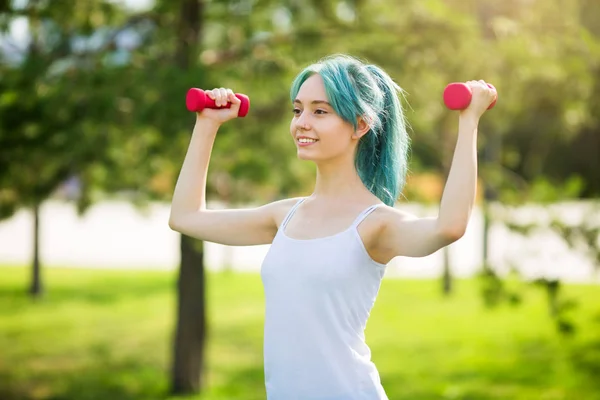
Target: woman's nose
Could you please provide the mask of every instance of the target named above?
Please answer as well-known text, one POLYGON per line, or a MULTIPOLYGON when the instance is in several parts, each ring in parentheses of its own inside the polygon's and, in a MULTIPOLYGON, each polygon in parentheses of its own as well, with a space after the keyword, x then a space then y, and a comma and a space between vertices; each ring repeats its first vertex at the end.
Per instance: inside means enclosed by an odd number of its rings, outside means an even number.
POLYGON ((305 115, 306 115, 303 111, 298 117, 296 120, 296 126, 300 129, 306 130, 309 129, 309 126, 307 118, 305 115))

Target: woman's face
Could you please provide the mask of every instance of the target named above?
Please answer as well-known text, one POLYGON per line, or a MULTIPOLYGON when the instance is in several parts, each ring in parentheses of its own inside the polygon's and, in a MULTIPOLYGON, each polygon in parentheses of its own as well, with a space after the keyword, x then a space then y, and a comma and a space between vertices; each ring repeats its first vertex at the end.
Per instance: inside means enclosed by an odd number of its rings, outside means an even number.
POLYGON ((333 108, 328 102, 322 78, 318 73, 308 78, 302 85, 293 104, 294 115, 291 122, 290 132, 296 144, 298 157, 305 160, 321 161, 339 157, 345 155, 352 154, 359 137, 355 137, 354 127, 336 114, 333 108))

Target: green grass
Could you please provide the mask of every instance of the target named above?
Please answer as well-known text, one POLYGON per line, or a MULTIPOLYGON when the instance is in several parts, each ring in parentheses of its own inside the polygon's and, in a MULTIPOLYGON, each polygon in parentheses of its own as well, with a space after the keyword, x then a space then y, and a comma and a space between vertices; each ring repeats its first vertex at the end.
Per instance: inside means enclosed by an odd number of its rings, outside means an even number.
MULTIPOLYGON (((575 335, 566 338, 558 334, 548 314, 544 293, 538 288, 524 285, 520 290, 525 299, 519 307, 504 305, 492 311, 482 305, 478 280, 457 280, 454 296, 447 298, 441 296, 438 281, 385 280, 367 329, 367 341, 390 399, 423 399, 600 400, 600 286, 570 285, 565 287, 566 294, 580 304, 571 314, 578 328, 575 335)), ((41 301, 32 301, 25 294, 29 272, 27 268, 1 267, 0 272, 0 400, 50 399, 55 400, 137 400, 174 398, 167 395, 175 305, 174 289, 176 277, 174 273, 145 271, 107 271, 51 268, 44 271, 47 294, 41 301)), ((208 387, 201 396, 189 397, 200 400, 233 399, 253 400, 264 399, 262 360, 263 293, 259 275, 253 274, 212 274, 208 274, 209 337, 206 379, 208 387)))

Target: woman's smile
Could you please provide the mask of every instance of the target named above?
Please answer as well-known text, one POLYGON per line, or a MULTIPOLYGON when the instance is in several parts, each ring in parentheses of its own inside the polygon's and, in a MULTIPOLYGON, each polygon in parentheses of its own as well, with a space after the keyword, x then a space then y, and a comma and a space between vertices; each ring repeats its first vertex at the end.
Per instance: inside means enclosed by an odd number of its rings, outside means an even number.
POLYGON ((312 145, 319 141, 316 139, 310 138, 308 137, 301 136, 296 139, 298 146, 304 147, 312 145))

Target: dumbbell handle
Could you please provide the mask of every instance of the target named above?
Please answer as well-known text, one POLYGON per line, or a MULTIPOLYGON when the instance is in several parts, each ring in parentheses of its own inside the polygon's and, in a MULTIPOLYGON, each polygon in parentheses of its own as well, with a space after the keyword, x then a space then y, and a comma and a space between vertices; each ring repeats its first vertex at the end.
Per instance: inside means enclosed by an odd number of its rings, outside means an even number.
MULTIPOLYGON (((228 102, 225 106, 217 107, 214 100, 207 95, 204 90, 196 88, 190 88, 186 95, 186 106, 189 112, 200 112, 206 108, 215 109, 230 108, 232 103, 228 102)), ((250 103, 248 96, 237 92, 235 95, 241 102, 238 114, 238 117, 245 117, 249 111, 250 103)))
MULTIPOLYGON (((472 89, 466 84, 457 82, 448 84, 445 89, 443 95, 443 99, 446 107, 452 110, 462 110, 468 107, 472 98, 472 89)), ((496 96, 488 108, 488 110, 494 107, 498 97, 496 92, 496 96)), ((492 89, 496 90, 494 86, 488 83, 487 85, 492 89)))

